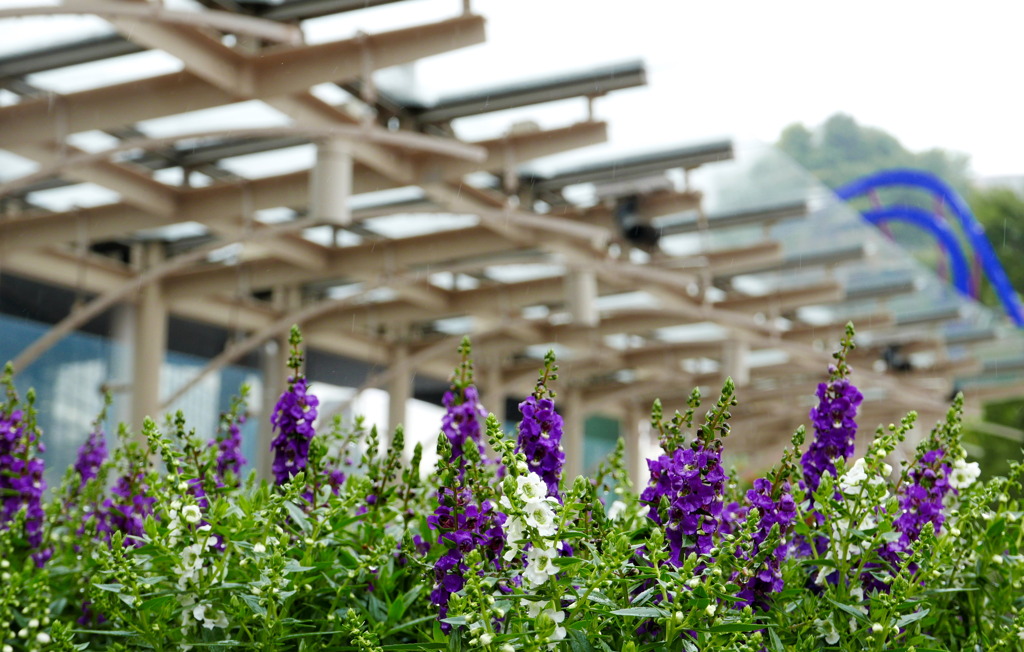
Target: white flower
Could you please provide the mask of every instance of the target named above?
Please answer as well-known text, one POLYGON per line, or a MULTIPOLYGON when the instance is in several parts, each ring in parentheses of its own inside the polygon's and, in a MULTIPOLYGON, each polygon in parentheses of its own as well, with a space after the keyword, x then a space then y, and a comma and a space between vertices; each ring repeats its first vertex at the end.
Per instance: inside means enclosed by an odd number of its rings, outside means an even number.
POLYGON ((201 519, 201 513, 200 508, 196 505, 186 505, 181 511, 182 516, 186 522, 193 524, 198 523, 201 519))
POLYGON ((523 573, 524 578, 534 589, 547 581, 549 577, 557 573, 557 568, 552 562, 556 555, 556 551, 550 548, 546 549, 544 548, 534 547, 527 554, 527 566, 523 573))
POLYGON ((548 639, 549 642, 557 642, 565 639, 566 635, 566 628, 561 625, 565 618, 565 612, 560 610, 548 609, 543 613, 554 622, 556 626, 554 631, 548 639))
POLYGON ((479 641, 481 645, 486 646, 490 644, 493 640, 493 635, 489 633, 485 633, 479 636, 479 641))
POLYGON ((506 536, 506 548, 503 557, 506 561, 511 561, 518 555, 521 542, 524 538, 524 533, 525 525, 519 517, 515 516, 510 516, 506 521, 504 525, 504 529, 506 536))
POLYGON ((528 473, 530 474, 522 475, 516 478, 517 488, 517 495, 522 501, 528 504, 535 501, 543 501, 547 496, 547 485, 539 475, 533 472, 528 473))
POLYGON ((262 554, 266 552, 266 548, 262 543, 258 543, 253 546, 253 552, 257 553, 258 554, 262 554))
POLYGON ((536 528, 538 532, 541 536, 546 537, 553 535, 556 531, 555 518, 555 514, 550 504, 546 501, 528 502, 524 508, 526 524, 536 528))
POLYGON ((1 649, 0 647, 0 651, 5 652, 14 652, 12 646, 5 644, 1 649))
MULTIPOLYGON (((838 486, 843 493, 850 495, 856 495, 860 494, 864 485, 876 486, 885 483, 884 477, 868 477, 864 458, 858 458, 854 464, 838 481, 838 486)), ((883 476, 888 476, 892 470, 891 466, 887 464, 883 464, 883 476)))
POLYGON ((40 632, 35 637, 37 642, 41 644, 48 644, 51 642, 51 638, 48 634, 44 632, 40 632))
POLYGON ((185 590, 189 582, 198 583, 203 571, 203 544, 197 543, 184 548, 181 554, 180 562, 176 569, 179 575, 178 585, 180 589, 185 590))
POLYGON ((705 611, 709 617, 713 617, 717 609, 717 605, 715 604, 709 604, 705 609, 705 611))
POLYGON ((966 463, 964 460, 960 459, 954 462, 952 470, 949 477, 949 485, 955 489, 963 489, 969 487, 976 481, 980 474, 980 469, 977 462, 966 463))
POLYGON ((207 629, 213 629, 214 627, 227 628, 229 624, 226 616, 223 611, 218 610, 216 611, 212 610, 209 604, 204 602, 195 605, 190 611, 186 609, 183 615, 183 625, 187 625, 187 616, 190 613, 193 619, 207 629))
POLYGON ((626 505, 623 501, 617 500, 612 503, 609 509, 607 516, 608 519, 614 521, 619 519, 626 509, 626 505))
POLYGON ((876 622, 872 625, 871 629, 874 634, 879 634, 883 632, 884 628, 881 624, 876 622))
POLYGON ((831 620, 823 620, 819 619, 815 621, 816 629, 822 636, 827 644, 834 645, 839 642, 840 636, 833 623, 831 620))

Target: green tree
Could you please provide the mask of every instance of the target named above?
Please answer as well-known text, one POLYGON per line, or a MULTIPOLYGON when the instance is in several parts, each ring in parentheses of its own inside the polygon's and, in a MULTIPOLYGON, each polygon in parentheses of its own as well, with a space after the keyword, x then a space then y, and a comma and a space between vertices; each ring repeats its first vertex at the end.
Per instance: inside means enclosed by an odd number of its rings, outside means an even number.
POLYGON ((813 130, 798 122, 784 129, 777 144, 779 148, 807 169, 829 187, 836 188, 857 178, 878 170, 897 167, 921 168, 933 172, 962 192, 966 192, 969 186, 967 176, 968 156, 937 148, 915 153, 905 148, 898 139, 882 129, 861 125, 851 116, 839 112, 813 130))
MULTIPOLYGON (((1024 261, 1019 253, 1024 250, 1024 199, 1019 194, 1008 188, 997 187, 988 189, 974 189, 968 196, 968 201, 975 216, 983 226, 987 235, 1006 272, 1012 286, 1019 291, 1024 287, 1024 261)), ((983 289, 982 300, 990 306, 1000 306, 992 287, 986 285, 983 289)))
MULTIPOLYGON (((937 148, 919 152, 908 151, 895 137, 881 129, 861 125, 849 115, 835 114, 813 129, 797 122, 782 130, 777 146, 827 186, 836 188, 865 175, 887 168, 907 167, 927 170, 942 178, 967 199, 972 211, 983 226, 1014 288, 1024 288, 1024 259, 1019 254, 1024 248, 1024 198, 1009 188, 973 189, 967 175, 968 156, 937 148)), ((1011 460, 1020 459, 1022 442, 1015 440, 1014 434, 1024 430, 1024 398, 990 403, 985 406, 981 422, 966 427, 965 436, 980 458, 986 475, 1005 473, 1011 460)), ((892 224, 891 229, 898 242, 911 249, 926 265, 935 266, 936 246, 931 236, 906 225, 892 224)), ((932 210, 934 199, 921 191, 902 189, 885 189, 878 194, 882 204, 909 204, 932 210)), ((983 284, 981 300, 997 311, 1002 309, 994 292, 988 284, 983 284)), ((855 205, 859 210, 869 206, 869 198, 859 198, 855 205)))

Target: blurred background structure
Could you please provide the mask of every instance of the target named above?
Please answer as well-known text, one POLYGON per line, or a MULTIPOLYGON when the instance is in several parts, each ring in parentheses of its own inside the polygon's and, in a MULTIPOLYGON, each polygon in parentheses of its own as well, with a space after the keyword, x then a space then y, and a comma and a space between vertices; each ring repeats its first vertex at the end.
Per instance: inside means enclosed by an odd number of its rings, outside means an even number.
POLYGON ((196 429, 210 433, 242 381, 256 388, 244 451, 258 467, 268 468, 269 410, 284 385, 288 327, 298 322, 308 344, 308 373, 329 412, 353 412, 358 391, 386 389, 385 421, 429 443, 438 431, 436 405, 447 386, 461 335, 473 338, 478 382, 486 408, 511 424, 549 348, 560 356, 559 405, 566 418, 567 469, 572 476, 590 468, 623 436, 634 472, 654 444, 643 426, 653 397, 675 410, 697 385, 711 400, 727 374, 738 382, 732 459, 755 470, 772 460, 807 414, 847 320, 857 325, 856 380, 866 395, 861 421, 865 432, 917 409, 927 427, 944 413, 954 391, 963 389, 976 414, 983 400, 1023 394, 1024 340, 1006 317, 960 291, 865 220, 804 168, 772 147, 729 138, 680 145, 664 123, 666 146, 608 156, 586 152, 609 137, 600 104, 617 93, 642 93, 649 72, 643 61, 631 60, 577 70, 561 70, 439 94, 422 87, 416 62, 485 42, 485 19, 468 2, 446 5, 424 23, 344 36, 347 19, 396 0, 212 0, 151 3, 126 0, 68 0, 0 10, 0 20, 27 26, 23 41, 7 42, 0 63, 0 357, 15 360, 18 385, 37 387, 52 467, 68 464, 108 389, 116 396, 113 417, 138 426, 143 417, 183 409, 196 429), (567 120, 545 127, 528 115, 556 102, 567 120))

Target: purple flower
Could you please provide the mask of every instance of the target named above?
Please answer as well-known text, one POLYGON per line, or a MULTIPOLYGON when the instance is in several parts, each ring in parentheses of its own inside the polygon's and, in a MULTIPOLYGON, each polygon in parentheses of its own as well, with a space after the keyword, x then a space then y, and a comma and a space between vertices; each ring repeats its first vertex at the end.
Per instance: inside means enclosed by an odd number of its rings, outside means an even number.
POLYGON ((857 428, 856 417, 858 408, 864 397, 847 378, 840 376, 833 366, 833 378, 827 383, 819 384, 817 390, 818 403, 810 412, 810 417, 815 433, 808 450, 801 458, 806 486, 811 491, 817 490, 822 475, 827 472, 836 477, 835 460, 841 457, 846 460, 854 453, 854 440, 857 428))
POLYGON ((790 485, 788 481, 781 481, 776 492, 771 480, 760 478, 754 482, 754 488, 747 492, 747 498, 752 508, 757 508, 760 514, 758 524, 753 536, 753 555, 759 556, 770 532, 775 525, 782 541, 764 557, 764 562, 743 584, 737 596, 743 600, 742 606, 750 605, 765 611, 769 609, 771 595, 782 591, 784 586, 781 569, 781 565, 789 552, 788 538, 796 519, 796 504, 790 492, 790 485))
POLYGON ((228 472, 232 473, 237 486, 242 466, 247 462, 241 452, 241 441, 240 426, 246 422, 246 415, 240 414, 233 418, 226 414, 225 420, 227 433, 220 436, 209 445, 217 447, 216 469, 215 473, 218 486, 224 486, 228 472))
POLYGON ((550 398, 540 398, 536 395, 531 395, 518 406, 523 417, 519 425, 519 433, 516 451, 524 453, 529 470, 539 475, 548 487, 548 495, 560 499, 559 484, 565 457, 561 444, 563 432, 563 419, 555 410, 554 400, 550 398))
MULTIPOLYGON (((449 597, 463 588, 468 567, 464 560, 464 555, 476 548, 500 570, 501 556, 505 543, 504 525, 506 518, 505 514, 497 510, 492 502, 485 500, 479 507, 474 503, 472 493, 466 488, 455 490, 443 486, 439 492, 439 505, 427 520, 430 528, 438 531, 438 543, 448 548, 434 564, 435 586, 430 595, 431 602, 439 609, 439 620, 447 617, 449 597)), ((441 623, 442 630, 446 632, 452 628, 448 623, 441 623)))
MULTIPOLYGON (((950 491, 957 491, 949 484, 950 466, 943 461, 945 451, 937 447, 920 456, 908 476, 908 480, 898 490, 900 513, 893 523, 894 530, 900 534, 899 540, 886 543, 877 551, 879 556, 895 570, 899 568, 924 529, 931 526, 938 535, 945 520, 944 500, 950 491)), ((890 586, 874 575, 878 572, 879 564, 865 564, 874 571, 861 574, 865 590, 888 591, 890 586)))
POLYGON ((121 531, 125 536, 125 545, 141 546, 145 520, 149 515, 153 514, 153 506, 157 499, 149 494, 149 488, 145 481, 145 472, 130 467, 128 472, 118 479, 111 491, 114 497, 104 501, 103 508, 106 523, 99 523, 97 529, 101 532, 121 531))
POLYGON ((74 467, 79 476, 80 483, 79 490, 85 487, 88 481, 96 477, 102 464, 106 461, 108 455, 104 433, 98 425, 90 434, 87 440, 79 449, 74 467))
POLYGON ((741 504, 738 502, 734 501, 724 505, 721 515, 718 533, 720 535, 725 535, 734 533, 742 522, 744 522, 749 511, 749 505, 741 504))
MULTIPOLYGON (((42 545, 44 513, 41 500, 47 486, 43 478, 45 463, 35 454, 45 450, 34 427, 26 421, 26 413, 19 409, 12 409, 10 405, 14 402, 13 391, 9 386, 9 401, 7 409, 0 411, 0 526, 6 526, 20 510, 25 509, 25 536, 30 546, 37 549, 42 545)), ((33 556, 40 567, 50 556, 50 551, 39 551, 33 556)))
POLYGON ((641 501, 651 508, 647 516, 656 523, 665 527, 671 562, 678 566, 692 552, 707 554, 713 546, 713 537, 717 534, 723 507, 723 491, 727 477, 721 465, 720 451, 713 448, 709 450, 701 442, 695 442, 691 448, 677 448, 671 456, 662 454, 657 460, 647 460, 651 475, 649 486, 641 493, 641 501), (663 496, 668 502, 668 510, 663 514, 658 512, 663 496))
POLYGON ((289 379, 289 387, 281 396, 276 405, 270 421, 278 434, 272 442, 272 450, 274 454, 272 469, 278 485, 286 483, 296 474, 307 469, 310 442, 315 435, 313 424, 317 416, 318 399, 315 395, 309 394, 306 379, 296 374, 289 379))
POLYGON ((451 444, 452 453, 449 461, 458 465, 460 481, 464 478, 465 460, 465 445, 475 445, 482 456, 484 450, 481 433, 481 422, 487 415, 479 399, 478 391, 474 385, 470 384, 460 388, 455 385, 444 394, 443 401, 446 410, 442 419, 441 428, 451 444))

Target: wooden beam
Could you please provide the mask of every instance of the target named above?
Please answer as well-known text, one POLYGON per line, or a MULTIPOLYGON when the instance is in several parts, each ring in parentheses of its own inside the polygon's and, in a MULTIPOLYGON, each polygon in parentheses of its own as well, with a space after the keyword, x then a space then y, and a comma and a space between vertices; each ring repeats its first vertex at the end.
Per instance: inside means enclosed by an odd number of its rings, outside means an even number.
POLYGON ((159 117, 209 108, 253 98, 266 98, 304 91, 315 84, 357 78, 367 70, 361 52, 370 55, 369 70, 377 70, 482 42, 484 38, 484 21, 480 16, 466 15, 442 22, 318 45, 266 51, 254 59, 253 94, 246 96, 215 86, 189 70, 60 96, 56 101, 44 98, 0 108, 0 147, 36 142, 59 141, 69 134, 97 129, 108 129, 159 117))

